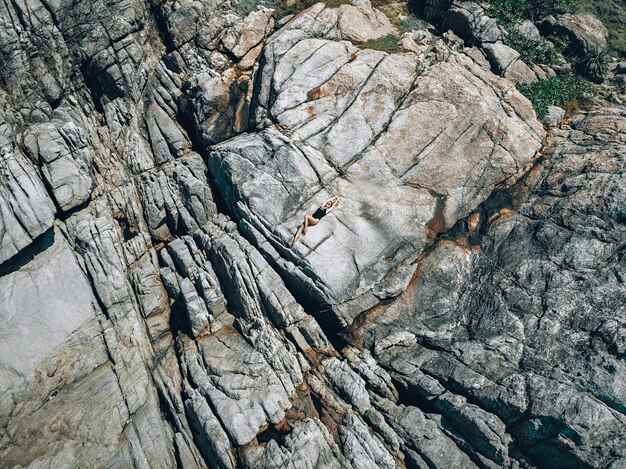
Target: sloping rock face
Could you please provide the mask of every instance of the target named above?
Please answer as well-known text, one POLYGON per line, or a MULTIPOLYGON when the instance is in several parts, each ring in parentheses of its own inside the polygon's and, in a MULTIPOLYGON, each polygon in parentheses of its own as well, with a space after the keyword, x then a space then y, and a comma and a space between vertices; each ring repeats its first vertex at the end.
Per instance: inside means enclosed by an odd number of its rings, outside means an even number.
POLYGON ((214 147, 209 156, 209 167, 231 211, 262 237, 280 254, 273 261, 300 283, 295 288, 333 312, 337 325, 347 327, 362 310, 403 291, 415 269, 414 263, 430 240, 456 223, 487 198, 495 186, 518 174, 537 154, 544 134, 527 103, 509 83, 496 79, 464 55, 454 54, 424 70, 415 54, 392 55, 372 50, 360 50, 348 43, 333 41, 336 13, 319 5, 300 15, 268 40, 257 82, 259 88, 254 119, 255 134, 242 136, 214 147), (331 215, 299 245, 289 248, 294 229, 301 221, 303 211, 312 211, 335 193, 343 197, 342 215, 331 215))
MULTIPOLYGON (((623 270, 623 208, 616 204, 624 195, 623 159, 625 122, 618 108, 574 119, 571 130, 555 134, 544 151, 554 152, 543 165, 534 169, 529 179, 534 188, 524 196, 517 211, 486 206, 476 213, 481 225, 456 238, 440 241, 421 264, 418 281, 382 312, 368 315, 361 326, 353 329, 352 341, 359 347, 373 348, 380 363, 410 392, 448 417, 453 425, 471 441, 480 433, 492 434, 494 420, 514 438, 511 447, 547 467, 606 467, 618 456, 623 458, 624 419, 623 356, 624 331, 620 330, 625 312, 623 270), (484 427, 470 430, 466 419, 484 427)), ((501 438, 492 437, 496 444, 475 448, 487 457, 497 456, 501 438)))
POLYGON ((624 230, 625 109, 603 108, 578 117, 546 137, 529 104, 506 78, 496 77, 471 50, 425 33, 412 52, 389 54, 353 45, 394 31, 384 14, 362 1, 332 9, 318 3, 277 29, 271 10, 261 9, 242 16, 230 1, 31 1, 0 4, 0 333, 0 467, 281 468, 621 467, 626 461, 624 230), (290 242, 303 216, 336 193, 342 204, 293 247, 290 242))

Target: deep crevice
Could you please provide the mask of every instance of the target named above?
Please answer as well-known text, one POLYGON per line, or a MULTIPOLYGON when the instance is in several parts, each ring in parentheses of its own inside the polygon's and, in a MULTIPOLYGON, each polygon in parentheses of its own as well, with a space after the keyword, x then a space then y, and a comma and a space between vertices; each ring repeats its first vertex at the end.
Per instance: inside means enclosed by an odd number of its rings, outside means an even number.
POLYGON ((37 256, 52 246, 55 241, 55 230, 53 225, 43 233, 32 240, 28 246, 22 249, 12 257, 0 264, 0 277, 4 276, 21 269, 33 260, 37 256))

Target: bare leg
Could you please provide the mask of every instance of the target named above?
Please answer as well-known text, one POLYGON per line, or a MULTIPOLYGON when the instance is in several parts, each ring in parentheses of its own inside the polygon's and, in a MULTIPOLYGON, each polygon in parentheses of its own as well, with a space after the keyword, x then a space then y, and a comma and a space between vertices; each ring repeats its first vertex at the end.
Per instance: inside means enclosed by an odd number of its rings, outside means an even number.
POLYGON ((298 242, 298 238, 299 239, 304 227, 304 222, 303 225, 302 223, 297 231, 297 232, 292 241, 292 245, 293 245, 298 242))
POLYGON ((319 223, 319 220, 311 216, 307 215, 306 214, 304 218, 303 229, 303 234, 306 235, 307 231, 309 225, 313 226, 319 223))
POLYGON ((319 220, 311 216, 307 215, 305 215, 303 223, 302 223, 293 239, 292 244, 292 245, 296 243, 299 239, 302 234, 306 236, 307 229, 309 225, 315 225, 320 222, 319 221, 319 220))

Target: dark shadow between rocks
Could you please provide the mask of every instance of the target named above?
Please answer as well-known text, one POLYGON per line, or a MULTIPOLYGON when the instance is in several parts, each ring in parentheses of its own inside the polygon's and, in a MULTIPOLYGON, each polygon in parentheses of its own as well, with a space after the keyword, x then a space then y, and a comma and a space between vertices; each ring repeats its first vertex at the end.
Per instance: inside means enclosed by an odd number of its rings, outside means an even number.
POLYGON ((35 257, 46 250, 54 244, 55 238, 54 227, 52 227, 34 239, 31 244, 0 265, 0 277, 9 274, 22 268, 32 261, 35 257))

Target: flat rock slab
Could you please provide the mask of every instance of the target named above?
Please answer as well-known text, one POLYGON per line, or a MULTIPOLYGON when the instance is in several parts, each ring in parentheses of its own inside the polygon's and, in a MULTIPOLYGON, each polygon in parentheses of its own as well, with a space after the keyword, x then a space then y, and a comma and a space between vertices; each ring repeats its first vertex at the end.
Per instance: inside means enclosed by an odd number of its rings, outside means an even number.
POLYGON ((335 40, 335 31, 321 30, 316 18, 325 13, 318 5, 298 16, 269 40, 259 78, 255 134, 242 135, 212 148, 208 163, 220 191, 235 216, 249 225, 276 250, 268 253, 291 277, 301 294, 334 311, 334 320, 343 327, 351 323, 355 316, 384 298, 398 295, 406 286, 414 270, 413 263, 433 237, 451 227, 487 198, 495 186, 521 171, 539 149, 545 131, 536 119, 529 102, 517 92, 511 83, 481 69, 465 56, 453 54, 421 75, 415 54, 392 54, 355 48, 351 43, 335 40), (289 246, 304 214, 310 214, 329 197, 336 194, 343 199, 339 208, 310 230, 299 245, 289 246))
POLYGON ((89 284, 68 244, 59 232, 55 231, 44 243, 52 243, 22 268, 0 278, 0 316, 3 326, 0 336, 0 354, 2 367, 15 370, 26 379, 30 379, 36 364, 65 341, 68 336, 82 324, 94 317, 96 301, 89 284))

